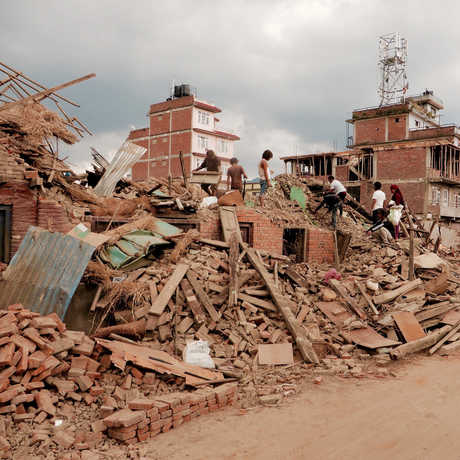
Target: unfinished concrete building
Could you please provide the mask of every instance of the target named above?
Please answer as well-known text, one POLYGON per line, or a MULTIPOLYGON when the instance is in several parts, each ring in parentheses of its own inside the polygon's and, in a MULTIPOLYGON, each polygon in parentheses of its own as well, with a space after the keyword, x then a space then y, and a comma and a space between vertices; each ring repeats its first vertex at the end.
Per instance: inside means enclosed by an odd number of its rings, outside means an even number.
POLYGON ((403 102, 384 106, 354 110, 351 119, 347 120, 347 151, 322 153, 283 157, 286 171, 295 174, 315 177, 325 181, 328 175, 332 174, 345 184, 349 193, 362 203, 366 208, 370 207, 374 181, 380 181, 387 196, 391 196, 390 185, 394 183, 400 187, 411 210, 419 216, 434 215, 456 230, 460 230, 460 192, 460 131, 455 124, 440 124, 440 112, 444 107, 442 101, 429 90, 418 96, 407 97, 403 102))

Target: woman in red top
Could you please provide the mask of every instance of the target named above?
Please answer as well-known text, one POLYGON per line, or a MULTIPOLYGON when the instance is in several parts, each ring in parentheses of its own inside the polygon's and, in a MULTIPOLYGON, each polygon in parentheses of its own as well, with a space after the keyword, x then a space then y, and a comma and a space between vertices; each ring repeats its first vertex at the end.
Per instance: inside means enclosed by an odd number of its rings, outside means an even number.
MULTIPOLYGON (((392 196, 391 199, 397 206, 400 205, 404 206, 405 205, 404 200, 402 193, 397 185, 393 184, 390 187, 390 191, 392 192, 392 196)), ((396 241, 399 237, 399 230, 400 224, 399 223, 394 226, 394 236, 396 241)))
POLYGON ((403 205, 404 207, 404 199, 402 194, 398 186, 394 184, 393 183, 390 187, 391 193, 392 191, 392 196, 391 200, 393 200, 394 201, 396 205, 403 205))

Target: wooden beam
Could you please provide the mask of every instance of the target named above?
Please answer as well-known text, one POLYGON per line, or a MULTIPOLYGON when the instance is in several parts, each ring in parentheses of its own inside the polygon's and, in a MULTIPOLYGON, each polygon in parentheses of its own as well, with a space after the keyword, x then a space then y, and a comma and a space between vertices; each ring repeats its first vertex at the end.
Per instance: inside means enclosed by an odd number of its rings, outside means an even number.
POLYGON ((0 111, 11 108, 11 107, 28 102, 28 101, 33 100, 38 102, 52 94, 56 91, 60 90, 73 85, 87 80, 96 76, 96 74, 92 73, 74 80, 70 81, 49 89, 43 91, 32 95, 15 102, 8 103, 0 107, 0 111))
POLYGON ((459 330, 460 330, 460 321, 458 321, 452 329, 433 346, 430 348, 429 353, 431 355, 435 353, 443 344, 459 330))
POLYGON ((202 287, 195 273, 191 270, 186 272, 186 276, 192 287, 197 297, 206 310, 213 321, 218 321, 220 317, 210 300, 208 296, 202 287))
POLYGON ((421 351, 435 344, 451 330, 452 326, 447 325, 424 337, 416 340, 399 346, 394 349, 390 352, 390 356, 394 359, 398 359, 403 357, 409 354, 421 351))
POLYGON ((247 256, 250 262, 259 273, 267 287, 273 300, 284 320, 297 345, 301 354, 305 361, 311 362, 317 364, 319 363, 319 359, 315 352, 311 343, 307 337, 306 332, 297 322, 293 313, 285 299, 275 286, 274 281, 264 266, 260 261, 254 249, 248 247, 247 252, 247 256))
POLYGON ((367 319, 367 315, 365 313, 358 305, 348 294, 346 290, 339 281, 334 279, 330 279, 329 284, 336 293, 343 298, 348 307, 355 313, 357 314, 360 319, 367 319))
POLYGON ((156 298, 151 307, 149 312, 150 314, 161 315, 164 309, 174 293, 180 282, 183 278, 189 269, 189 265, 182 263, 177 265, 175 270, 159 294, 156 298))
POLYGON ((386 292, 378 296, 375 296, 373 299, 374 304, 382 304, 390 302, 395 299, 401 295, 405 294, 422 285, 423 283, 421 279, 416 279, 403 285, 398 288, 391 291, 386 292))

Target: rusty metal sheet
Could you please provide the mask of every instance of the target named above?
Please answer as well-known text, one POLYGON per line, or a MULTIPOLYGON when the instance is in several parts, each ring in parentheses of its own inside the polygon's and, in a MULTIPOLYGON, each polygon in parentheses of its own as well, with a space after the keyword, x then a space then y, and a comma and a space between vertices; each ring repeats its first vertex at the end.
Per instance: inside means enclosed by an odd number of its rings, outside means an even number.
POLYGON ((342 327, 345 321, 349 319, 355 317, 355 315, 349 312, 347 308, 340 303, 335 301, 330 302, 316 302, 316 306, 337 326, 342 327))
POLYGON ((357 344, 367 348, 374 349, 384 347, 388 347, 398 345, 400 344, 400 342, 391 340, 378 334, 375 330, 370 327, 366 327, 364 328, 352 330, 348 332, 342 332, 342 335, 348 336, 351 341, 357 344))
POLYGON ((4 279, 0 285, 0 308, 4 308, 11 304, 20 303, 25 307, 41 314, 55 312, 63 319, 71 299, 96 247, 70 236, 59 233, 52 233, 37 227, 30 227, 20 246, 3 275, 4 279))
POLYGON ((293 364, 293 351, 291 343, 282 343, 278 344, 258 344, 258 351, 259 363, 262 365, 293 364))
POLYGON ((392 315, 395 322, 406 342, 410 342, 422 338, 426 335, 417 319, 414 314, 414 313, 406 311, 399 311, 397 312, 393 312, 392 315))
POLYGON ((113 159, 102 177, 97 184, 94 189, 95 194, 99 196, 108 196, 112 194, 118 181, 125 175, 132 166, 135 163, 143 156, 147 149, 128 141, 125 141, 115 155, 113 159))
POLYGON ((460 322, 460 309, 455 309, 457 310, 452 310, 446 313, 443 318, 442 317, 441 323, 448 325, 454 326, 459 320, 460 322))

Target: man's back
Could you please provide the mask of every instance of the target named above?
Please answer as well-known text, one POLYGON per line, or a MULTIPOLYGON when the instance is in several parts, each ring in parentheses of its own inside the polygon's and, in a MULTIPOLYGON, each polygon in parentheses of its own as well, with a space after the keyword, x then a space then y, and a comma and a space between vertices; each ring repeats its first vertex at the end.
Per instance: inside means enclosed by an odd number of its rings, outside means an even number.
POLYGON ((242 177, 244 173, 244 172, 243 168, 239 165, 235 165, 228 168, 227 175, 230 177, 231 181, 231 187, 234 189, 241 188, 242 184, 242 177))

